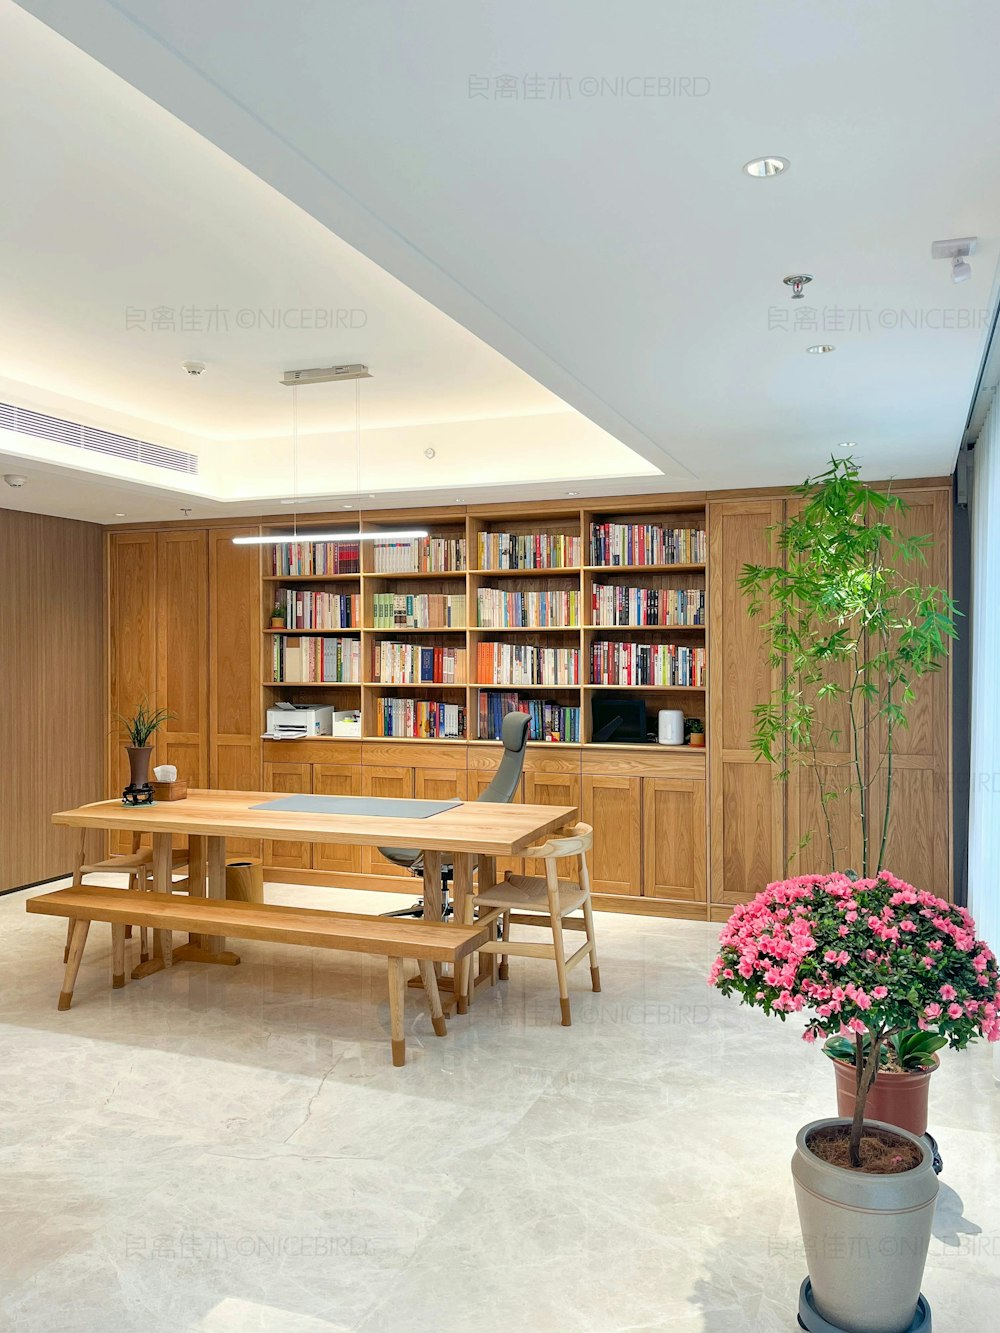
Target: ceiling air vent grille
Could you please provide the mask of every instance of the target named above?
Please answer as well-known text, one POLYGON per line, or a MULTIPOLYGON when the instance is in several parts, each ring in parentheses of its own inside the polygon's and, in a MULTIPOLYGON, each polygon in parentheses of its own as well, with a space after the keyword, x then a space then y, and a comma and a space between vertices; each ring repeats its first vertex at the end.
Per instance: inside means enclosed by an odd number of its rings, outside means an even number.
POLYGON ((155 467, 194 475, 198 474, 198 458, 194 454, 64 420, 5 403, 0 403, 0 428, 15 431, 48 441, 141 463, 155 467))

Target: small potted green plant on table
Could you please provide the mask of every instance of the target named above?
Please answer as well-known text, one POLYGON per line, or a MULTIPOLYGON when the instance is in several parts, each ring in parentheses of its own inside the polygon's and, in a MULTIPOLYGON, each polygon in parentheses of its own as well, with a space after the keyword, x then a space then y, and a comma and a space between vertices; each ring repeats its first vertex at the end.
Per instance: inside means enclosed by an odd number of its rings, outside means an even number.
POLYGON ((126 746, 130 768, 130 788, 139 789, 147 786, 152 749, 150 742, 158 729, 174 716, 168 709, 151 709, 148 700, 145 696, 133 714, 126 716, 118 715, 130 744, 126 746))

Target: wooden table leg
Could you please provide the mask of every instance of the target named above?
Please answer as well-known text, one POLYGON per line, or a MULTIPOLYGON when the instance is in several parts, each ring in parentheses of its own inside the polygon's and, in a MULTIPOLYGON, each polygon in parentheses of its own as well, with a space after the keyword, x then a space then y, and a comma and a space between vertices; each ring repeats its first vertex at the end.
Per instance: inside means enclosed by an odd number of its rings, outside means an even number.
MULTIPOLYGON (((171 888, 173 863, 172 858, 172 834, 152 834, 152 867, 153 891, 159 893, 169 893, 171 888)), ((139 963, 132 971, 132 979, 142 979, 171 965, 173 960, 172 933, 161 929, 153 929, 152 957, 148 961, 139 963)))
MULTIPOLYGON (((188 892, 190 897, 204 897, 206 893, 207 861, 207 851, 205 837, 190 835, 188 839, 188 892)), ((188 944, 198 947, 204 946, 201 934, 188 934, 188 944)))
POLYGON ((392 1062, 396 1067, 405 1065, 405 1039, 403 1015, 404 1011, 404 975, 402 958, 389 956, 388 961, 388 981, 391 1027, 391 1040, 392 1062))
MULTIPOLYGON (((240 962, 239 955, 226 949, 225 937, 202 935, 200 945, 188 944, 175 951, 175 958, 184 961, 207 962, 233 966, 240 962)), ((204 839, 207 846, 207 895, 209 899, 225 900, 225 875, 226 845, 225 838, 220 836, 210 836, 204 839)))
MULTIPOLYGON (((497 881, 497 868, 496 857, 478 856, 478 890, 482 891, 493 887, 497 881)), ((499 955, 492 953, 480 955, 479 964, 479 978, 488 978, 489 985, 496 984, 499 976, 499 955)))
MULTIPOLYGON (((467 915, 471 908, 471 901, 473 890, 473 871, 475 858, 473 854, 455 852, 454 857, 453 920, 458 924, 467 924, 467 915)), ((468 986, 471 964, 471 957, 467 954, 455 968, 455 988, 457 1013, 462 1014, 468 1012, 468 986)))

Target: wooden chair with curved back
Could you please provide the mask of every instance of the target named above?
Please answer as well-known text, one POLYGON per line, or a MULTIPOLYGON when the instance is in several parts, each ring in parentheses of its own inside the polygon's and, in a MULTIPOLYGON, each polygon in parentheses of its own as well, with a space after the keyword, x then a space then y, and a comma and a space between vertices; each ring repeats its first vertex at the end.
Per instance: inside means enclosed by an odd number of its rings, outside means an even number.
POLYGON ((589 956, 593 991, 601 991, 591 900, 590 879, 586 856, 593 843, 593 829, 582 822, 564 834, 525 850, 524 857, 544 860, 545 876, 526 876, 509 872, 501 882, 484 888, 468 898, 465 924, 487 926, 500 919, 501 938, 484 943, 479 952, 501 955, 500 978, 505 980, 508 974, 507 956, 522 956, 554 960, 557 975, 563 1027, 572 1025, 567 973, 578 963, 589 956), (552 943, 537 943, 510 939, 511 925, 528 925, 548 928, 552 935, 552 943), (577 858, 579 878, 576 882, 558 877, 557 860, 568 857, 577 858), (567 956, 564 941, 564 929, 584 930, 586 942, 567 956), (570 916, 580 909, 583 920, 570 916))

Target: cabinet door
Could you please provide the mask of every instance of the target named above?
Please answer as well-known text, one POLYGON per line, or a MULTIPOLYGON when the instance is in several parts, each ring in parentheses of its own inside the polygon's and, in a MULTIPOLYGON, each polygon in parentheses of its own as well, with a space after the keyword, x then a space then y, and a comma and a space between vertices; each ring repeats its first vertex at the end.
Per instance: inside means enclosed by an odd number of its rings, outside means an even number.
MULTIPOLYGON (((264 768, 265 789, 274 792, 292 794, 312 794, 312 766, 308 764, 284 763, 265 763, 264 768)), ((311 844, 303 842, 279 841, 264 841, 264 861, 266 865, 298 869, 311 869, 311 844)))
MULTIPOLYGON (((260 567, 258 547, 233 545, 233 536, 257 534, 259 527, 219 529, 209 531, 209 630, 211 671, 209 705, 209 759, 211 787, 223 790, 259 791, 261 787, 261 735, 262 731, 260 567)), ((229 851, 260 855, 260 840, 234 839, 227 842, 229 851)))
POLYGON ((157 532, 157 706, 168 709, 171 716, 158 735, 157 762, 174 764, 190 788, 203 788, 209 786, 208 737, 208 542, 205 530, 184 529, 157 532))
MULTIPOLYGON (((495 775, 495 771, 479 769, 470 769, 468 773, 468 799, 475 801, 488 786, 495 775)), ((502 879, 506 873, 524 874, 524 861, 522 857, 510 857, 508 858, 498 858, 496 863, 498 879, 502 879)), ((514 797, 514 802, 523 802, 523 779, 521 779, 514 797)))
POLYGON ((642 816, 641 778, 634 776, 588 775, 583 778, 582 820, 594 828, 594 840, 589 859, 593 892, 632 895, 639 895, 641 891, 642 846, 641 839, 642 816))
MULTIPOLYGON (((581 780, 578 774, 539 772, 527 772, 524 778, 524 800, 526 804, 581 807, 581 780)), ((578 879, 578 866, 575 857, 561 858, 557 864, 559 875, 574 880, 578 879)), ((526 873, 532 875, 545 874, 544 861, 526 860, 526 873)))
POLYGON ((784 790, 768 764, 756 760, 752 747, 755 705, 767 702, 780 677, 770 662, 761 617, 751 618, 738 581, 745 563, 773 565, 777 559, 772 528, 783 519, 783 501, 735 500, 714 502, 709 507, 709 586, 710 650, 708 751, 711 780, 711 895, 717 917, 729 915, 726 909, 749 899, 784 872, 784 790))
MULTIPOLYGON (((156 707, 157 690, 156 667, 156 533, 151 531, 114 533, 110 535, 108 551, 109 611, 109 687, 111 716, 109 734, 109 796, 119 796, 129 780, 129 765, 119 717, 131 715, 145 699, 151 707, 156 707)), ((131 834, 116 830, 109 835, 109 851, 122 854, 131 850, 131 834)), ((154 750, 153 764, 161 761, 154 750)))
POLYGON ((467 772, 465 768, 438 768, 419 768, 414 770, 416 798, 427 800, 466 800, 468 791, 467 772))
MULTIPOLYGON (((318 794, 340 796, 361 796, 361 767, 356 765, 324 764, 312 765, 313 793, 318 794)), ((362 848, 350 845, 314 843, 313 848, 313 868, 319 870, 355 874, 362 873, 362 848)))
MULTIPOLYGON (((951 709, 952 663, 950 654, 942 669, 913 682, 914 701, 906 707, 907 726, 894 728, 892 752, 892 794, 885 868, 906 881, 951 900, 953 873, 951 849, 952 834, 951 709)), ((892 513, 891 521, 907 537, 930 535, 933 543, 925 550, 926 566, 906 565, 906 576, 926 584, 951 588, 951 487, 898 492, 909 509, 892 513)), ((887 737, 884 721, 875 718, 868 736, 869 783, 874 815, 870 865, 874 865, 878 855, 888 770, 887 737)), ((968 621, 959 621, 959 633, 966 636, 968 621)))
MULTIPOLYGON (((375 765, 362 767, 362 793, 367 796, 411 799, 414 794, 414 769, 401 765, 375 765)), ((381 855, 376 847, 363 847, 363 862, 365 873, 410 878, 409 871, 389 861, 381 855)))
MULTIPOLYGON (((644 778, 643 783, 643 896, 670 899, 691 904, 707 904, 705 783, 701 780, 654 778, 644 778)), ((704 909, 691 915, 704 917, 704 909)))

